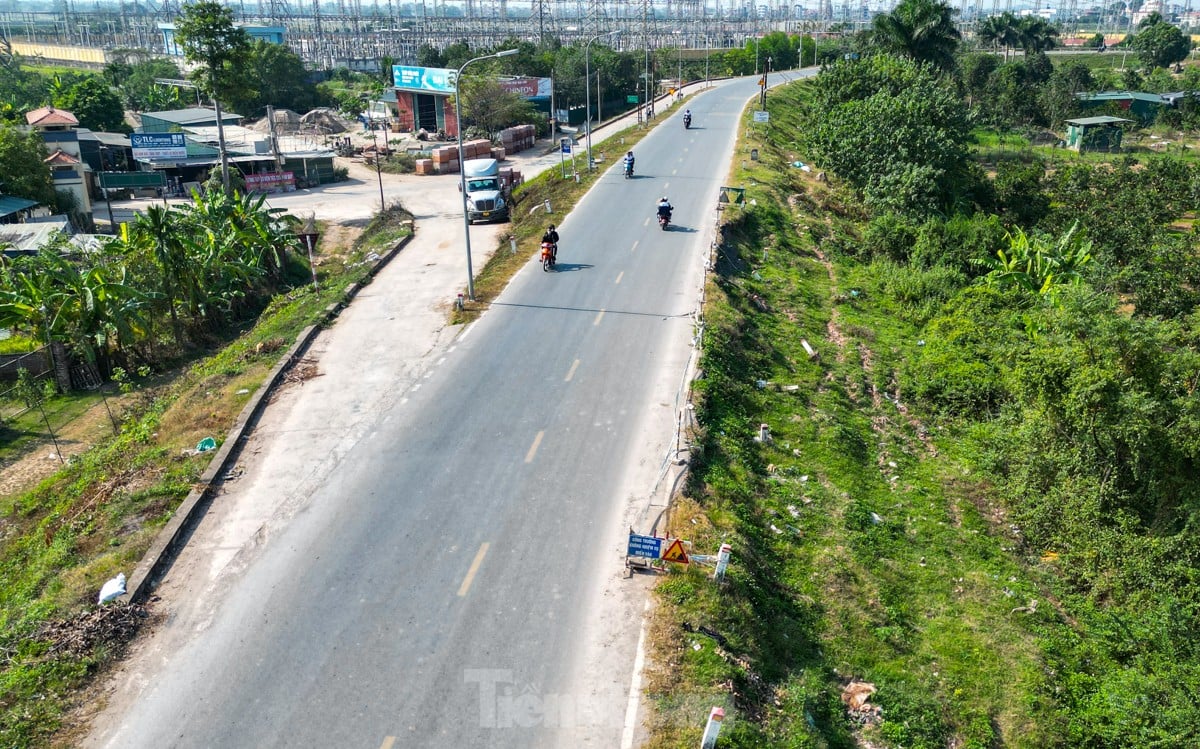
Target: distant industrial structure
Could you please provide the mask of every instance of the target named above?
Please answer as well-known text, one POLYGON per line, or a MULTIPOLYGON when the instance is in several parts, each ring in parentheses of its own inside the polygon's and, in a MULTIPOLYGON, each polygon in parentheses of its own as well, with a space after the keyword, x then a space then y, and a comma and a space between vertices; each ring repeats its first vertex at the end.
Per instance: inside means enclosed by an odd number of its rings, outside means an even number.
MULTIPOLYGON (((623 33, 610 42, 618 49, 718 49, 742 46, 746 41, 775 30, 791 33, 852 31, 866 26, 875 14, 891 10, 895 0, 771 0, 520 0, 483 0, 396 2, 375 0, 368 5, 359 0, 231 0, 227 3, 240 23, 250 30, 274 36, 297 52, 311 68, 379 70, 382 57, 400 64, 416 64, 418 50, 425 44, 439 49, 463 40, 474 49, 492 47, 508 39, 580 42, 598 33, 620 29, 623 33)), ((22 54, 102 66, 106 50, 129 48, 171 54, 173 25, 180 12, 180 0, 133 0, 83 6, 72 0, 0 4, 0 34, 22 54)), ((1139 15, 1155 10, 1186 28, 1196 19, 1191 0, 1174 4, 1150 0, 1133 13, 1129 3, 1103 4, 1073 0, 1050 0, 1034 4, 1009 0, 950 0, 964 28, 987 16, 1003 12, 1038 15, 1060 24, 1066 37, 1102 32, 1124 32, 1135 26, 1139 15)))

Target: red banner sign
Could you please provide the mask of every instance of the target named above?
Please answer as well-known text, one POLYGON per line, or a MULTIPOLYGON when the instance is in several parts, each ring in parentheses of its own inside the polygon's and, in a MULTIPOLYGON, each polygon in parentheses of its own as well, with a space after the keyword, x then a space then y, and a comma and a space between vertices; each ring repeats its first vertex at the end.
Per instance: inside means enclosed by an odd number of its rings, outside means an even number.
POLYGON ((267 193, 283 191, 290 192, 296 190, 294 172, 288 172, 245 174, 246 191, 267 193))

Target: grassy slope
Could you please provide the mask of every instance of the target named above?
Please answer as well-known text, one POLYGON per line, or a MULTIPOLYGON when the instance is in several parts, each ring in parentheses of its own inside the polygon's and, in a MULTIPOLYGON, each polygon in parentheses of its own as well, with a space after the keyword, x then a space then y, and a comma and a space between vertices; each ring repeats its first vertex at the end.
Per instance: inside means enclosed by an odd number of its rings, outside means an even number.
POLYGON ((339 298, 347 284, 363 278, 370 265, 358 262, 370 252, 382 252, 409 231, 407 215, 396 211, 390 221, 373 223, 342 265, 329 262, 322 266, 321 294, 305 286, 276 299, 253 326, 226 347, 174 374, 164 384, 142 391, 141 404, 112 441, 97 446, 34 489, 0 503, 0 747, 39 746, 57 729, 76 692, 97 669, 113 659, 120 647, 97 642, 84 657, 51 655, 51 642, 38 636, 49 621, 60 621, 92 606, 101 583, 119 571, 129 572, 208 463, 210 455, 188 456, 182 452, 207 435, 222 439, 244 405, 282 353, 304 327, 316 321, 327 305, 339 298))
MULTIPOLYGON (((759 148, 763 162, 734 176, 758 205, 730 215, 718 272, 710 283, 699 397, 700 445, 688 499, 681 500, 671 524, 704 551, 725 540, 733 544, 734 560, 727 583, 718 587, 697 570, 677 571, 660 584, 650 691, 657 707, 651 747, 694 746, 709 705, 724 705, 728 716, 722 746, 853 746, 857 736, 881 745, 913 747, 1048 746, 1057 732, 1039 634, 1066 626, 1026 569, 1007 553, 1001 514, 988 504, 988 487, 973 479, 972 459, 950 425, 924 424, 905 407, 894 372, 917 343, 915 327, 886 299, 882 269, 841 263, 820 253, 821 238, 834 233, 853 236, 856 210, 814 175, 785 166, 799 156, 766 142, 752 129, 739 149, 759 148), (852 677, 874 683, 883 721, 863 729, 849 719, 838 695, 852 677), (727 645, 683 630, 682 624, 709 626, 728 639, 727 645), (759 423, 769 424, 773 440, 766 446, 753 441, 759 423), (818 349, 820 361, 809 361, 799 341, 804 338, 818 349), (1035 612, 1013 611, 1042 598, 1035 612)), ((789 112, 800 92, 795 88, 772 95, 772 129, 785 134, 800 124, 789 112)))

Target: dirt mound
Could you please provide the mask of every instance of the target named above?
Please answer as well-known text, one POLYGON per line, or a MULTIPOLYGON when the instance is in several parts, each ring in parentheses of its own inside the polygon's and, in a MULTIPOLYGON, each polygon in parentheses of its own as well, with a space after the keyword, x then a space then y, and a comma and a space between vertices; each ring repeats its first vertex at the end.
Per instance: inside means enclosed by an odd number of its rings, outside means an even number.
POLYGON ((324 133, 342 133, 349 129, 347 121, 340 117, 334 110, 327 108, 317 108, 300 117, 300 123, 307 129, 316 126, 324 133))
MULTIPOLYGON (((299 114, 289 109, 278 109, 273 112, 277 134, 291 134, 297 132, 300 128, 302 120, 299 114)), ((265 133, 270 132, 270 120, 265 117, 248 127, 256 132, 265 133)))

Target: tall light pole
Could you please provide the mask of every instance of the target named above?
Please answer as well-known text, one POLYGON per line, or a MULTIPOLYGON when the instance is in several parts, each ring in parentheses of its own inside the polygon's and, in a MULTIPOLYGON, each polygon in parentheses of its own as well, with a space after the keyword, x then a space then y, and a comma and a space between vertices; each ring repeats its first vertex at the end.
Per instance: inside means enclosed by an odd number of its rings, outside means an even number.
POLYGON ((492 54, 473 58, 467 61, 458 69, 455 80, 455 102, 457 133, 457 147, 459 160, 460 178, 460 190, 462 201, 468 281, 468 298, 473 302, 475 298, 473 280, 470 237, 470 223, 467 204, 467 193, 465 189, 465 180, 463 152, 463 140, 461 114, 461 97, 462 93, 460 84, 464 69, 471 64, 483 60, 510 56, 518 53, 519 49, 510 49, 492 54))
POLYGON ((593 168, 591 149, 591 134, 590 123, 591 119, 590 106, 590 44, 598 39, 605 37, 618 35, 622 32, 618 29, 613 31, 596 35, 588 39, 585 45, 585 119, 587 167, 590 172, 593 168))
MULTIPOLYGON (((381 174, 381 161, 382 157, 379 148, 373 121, 368 118, 372 128, 372 136, 375 153, 375 161, 381 206, 381 214, 386 212, 383 188, 381 174)), ((387 146, 385 135, 385 149, 387 146)), ((460 154, 460 164, 461 162, 461 152, 460 154)))

